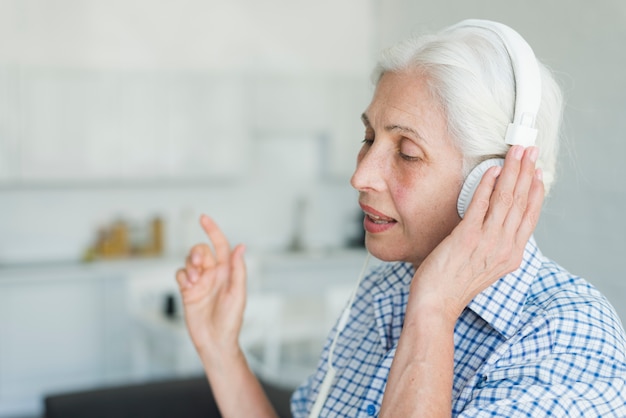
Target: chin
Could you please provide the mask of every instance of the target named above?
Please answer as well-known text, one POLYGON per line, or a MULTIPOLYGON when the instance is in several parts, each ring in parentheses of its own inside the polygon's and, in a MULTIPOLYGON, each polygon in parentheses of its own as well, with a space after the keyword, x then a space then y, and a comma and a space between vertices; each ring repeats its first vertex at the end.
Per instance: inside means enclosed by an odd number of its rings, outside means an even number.
POLYGON ((402 249, 396 247, 394 248, 389 243, 377 242, 366 235, 365 246, 369 253, 376 258, 385 262, 409 262, 417 266, 419 263, 415 263, 416 255, 414 254, 410 254, 402 249))

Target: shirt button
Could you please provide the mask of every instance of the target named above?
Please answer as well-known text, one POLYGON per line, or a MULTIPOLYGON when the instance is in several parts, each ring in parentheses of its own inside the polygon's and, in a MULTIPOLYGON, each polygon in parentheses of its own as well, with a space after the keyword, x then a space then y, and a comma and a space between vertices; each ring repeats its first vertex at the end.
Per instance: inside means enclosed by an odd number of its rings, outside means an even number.
POLYGON ((367 414, 370 416, 374 416, 376 412, 376 409, 374 405, 371 404, 367 406, 367 414))

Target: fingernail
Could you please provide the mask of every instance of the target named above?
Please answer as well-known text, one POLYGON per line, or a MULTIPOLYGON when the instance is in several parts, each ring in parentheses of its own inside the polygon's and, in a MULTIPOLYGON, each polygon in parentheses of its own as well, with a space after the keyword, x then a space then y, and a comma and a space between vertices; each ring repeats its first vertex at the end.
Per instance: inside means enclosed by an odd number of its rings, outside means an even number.
POLYGON ((521 146, 517 145, 513 147, 513 148, 511 151, 513 156, 515 160, 521 160, 524 152, 524 148, 521 146))
POLYGON ((532 162, 535 163, 537 160, 539 155, 539 151, 537 147, 533 147, 530 150, 530 152, 529 156, 532 162))
POLYGON ((193 254, 192 255, 192 263, 195 264, 200 264, 201 262, 201 258, 200 254, 196 253, 195 253, 193 254))

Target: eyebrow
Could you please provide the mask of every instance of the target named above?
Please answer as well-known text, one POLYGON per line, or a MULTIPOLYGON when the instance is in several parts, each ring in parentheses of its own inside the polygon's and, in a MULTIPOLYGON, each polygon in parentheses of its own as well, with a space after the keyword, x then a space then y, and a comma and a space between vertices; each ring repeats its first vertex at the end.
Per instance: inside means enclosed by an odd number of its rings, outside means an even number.
MULTIPOLYGON (((428 142, 419 132, 412 128, 406 126, 398 125, 388 125, 384 127, 385 131, 397 131, 410 134, 416 138, 427 143, 428 142)), ((371 127, 369 119, 365 113, 361 114, 361 119, 367 127, 371 127)))

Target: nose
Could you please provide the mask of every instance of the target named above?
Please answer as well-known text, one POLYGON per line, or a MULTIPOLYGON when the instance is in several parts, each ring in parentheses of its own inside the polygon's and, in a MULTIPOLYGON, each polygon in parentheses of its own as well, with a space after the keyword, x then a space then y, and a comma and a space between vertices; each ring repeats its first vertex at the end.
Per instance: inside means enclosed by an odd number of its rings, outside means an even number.
POLYGON ((359 153, 356 168, 351 178, 351 186, 359 192, 366 191, 378 191, 384 188, 385 182, 384 177, 385 165, 382 150, 374 144, 367 149, 364 147, 359 153))

